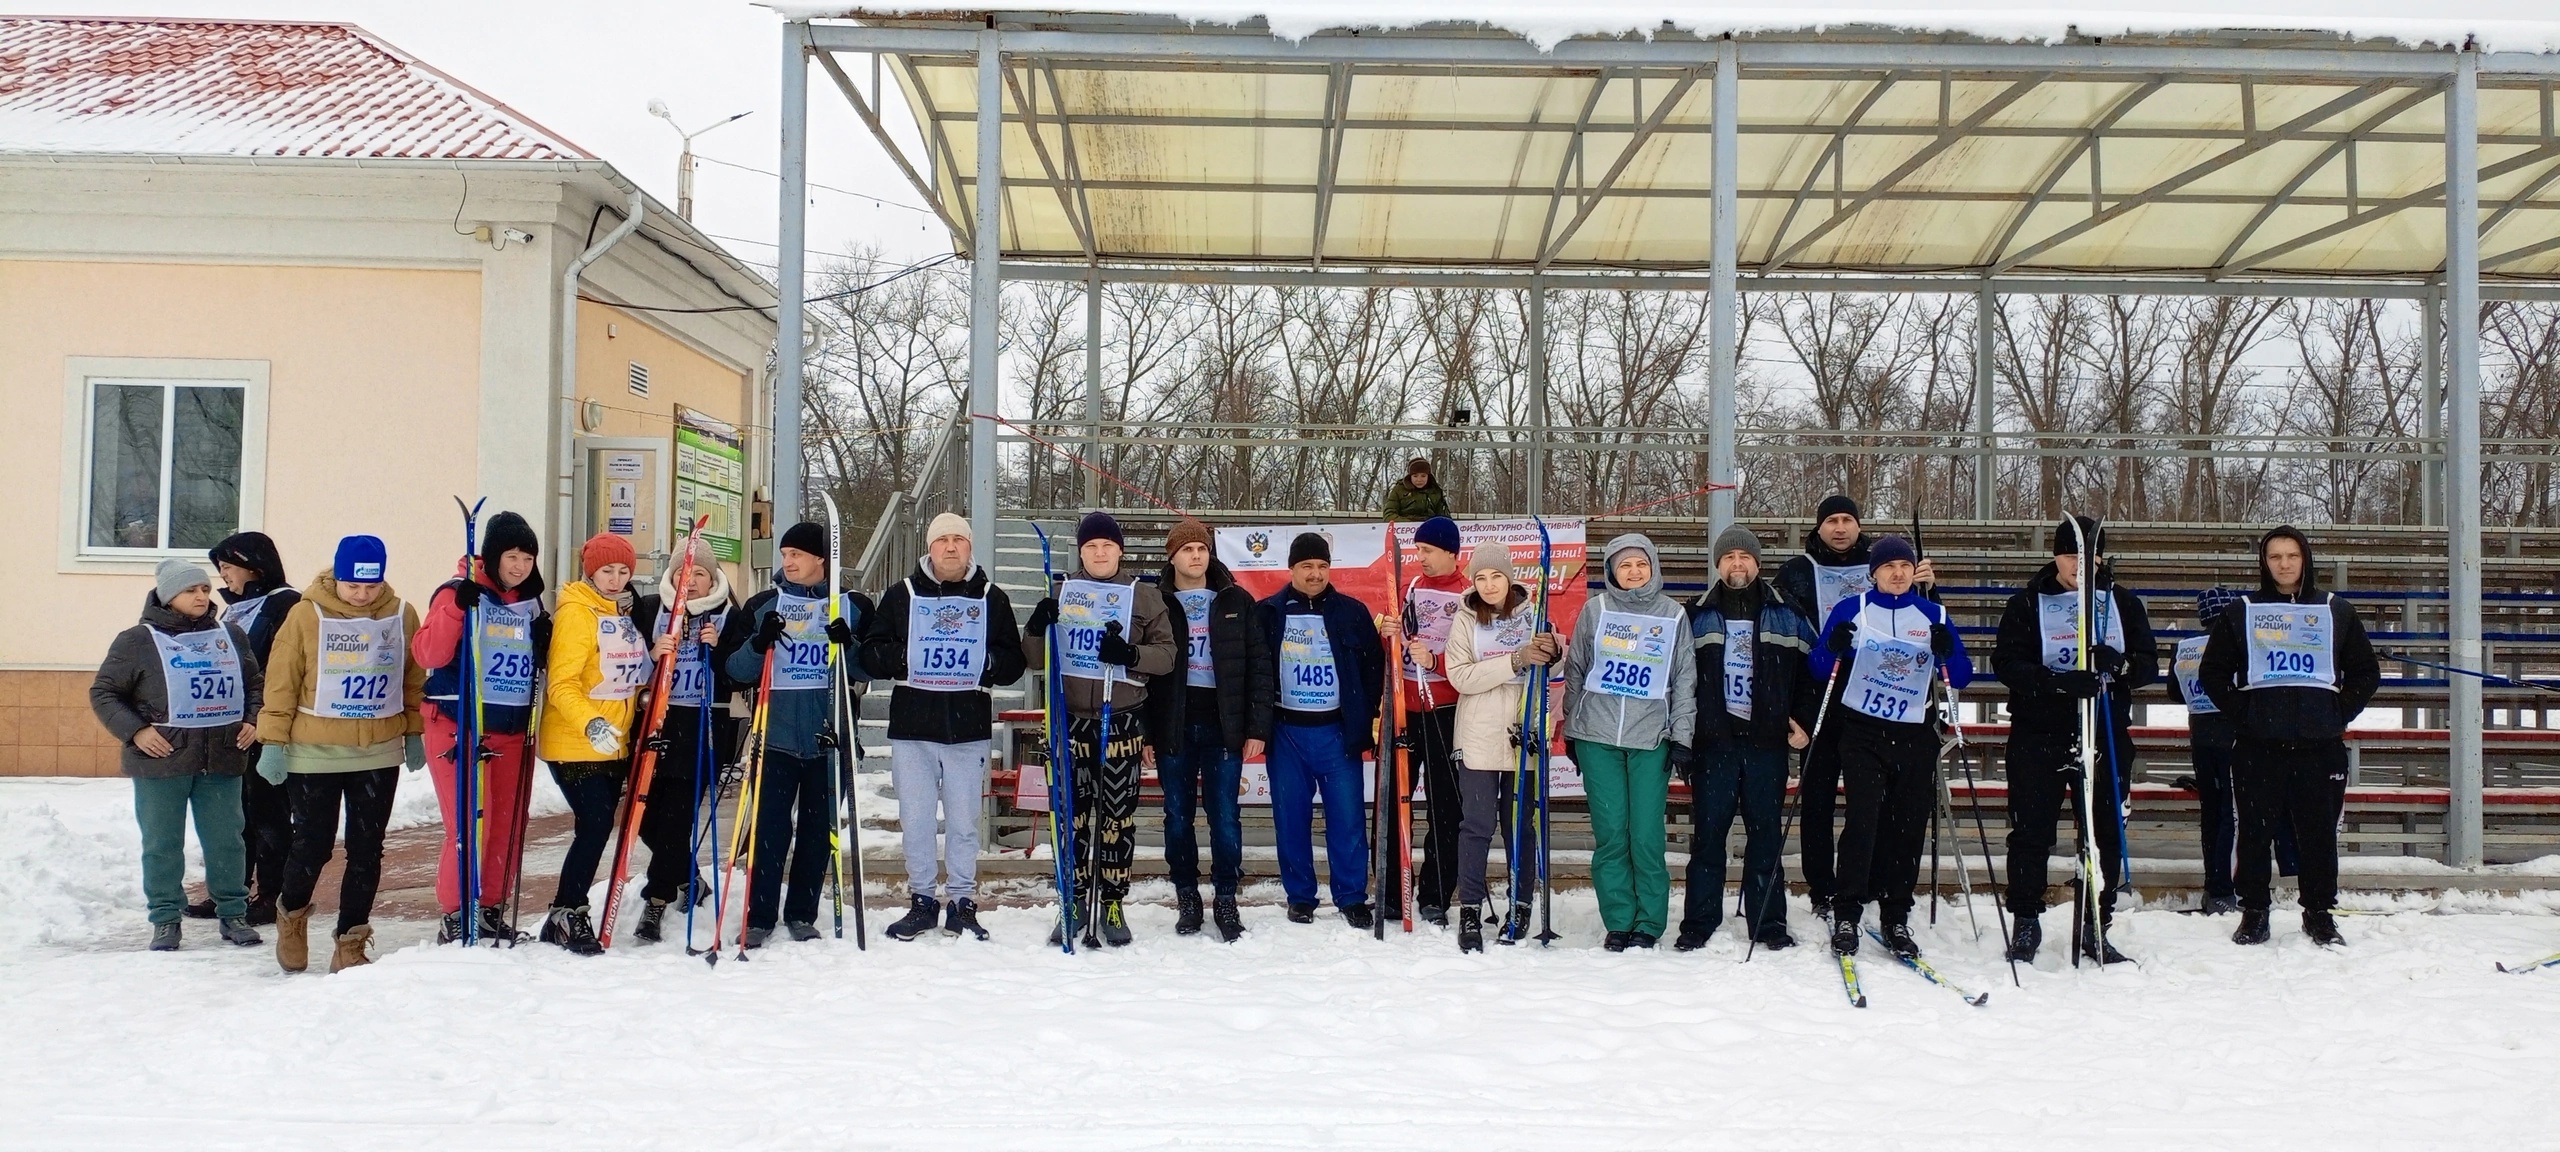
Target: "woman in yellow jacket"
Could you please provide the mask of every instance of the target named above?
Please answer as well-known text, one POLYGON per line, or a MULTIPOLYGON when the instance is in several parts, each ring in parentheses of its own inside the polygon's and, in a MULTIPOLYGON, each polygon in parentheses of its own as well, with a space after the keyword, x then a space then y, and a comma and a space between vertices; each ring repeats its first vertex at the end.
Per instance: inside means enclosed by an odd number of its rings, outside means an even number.
POLYGON ((573 810, 575 831, 560 873, 559 886, 539 939, 584 956, 601 952, 590 918, 588 892, 610 839, 630 760, 627 745, 639 700, 652 668, 646 644, 620 601, 633 575, 636 557, 630 544, 620 536, 599 532, 580 549, 584 580, 569 584, 560 594, 547 659, 548 679, 537 749, 573 810))

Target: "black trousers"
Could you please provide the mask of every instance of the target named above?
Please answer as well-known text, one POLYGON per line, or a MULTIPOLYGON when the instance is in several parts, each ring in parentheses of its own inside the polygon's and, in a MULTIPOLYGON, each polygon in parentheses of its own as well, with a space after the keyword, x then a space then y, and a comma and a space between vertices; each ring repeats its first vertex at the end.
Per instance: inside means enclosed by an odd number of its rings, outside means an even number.
MULTIPOLYGON (((2035 916, 2045 909, 2050 854, 2057 841, 2064 800, 2069 797, 2074 828, 2086 827, 2077 733, 2013 733, 2007 759, 2010 829, 2007 840, 2009 876, 2006 898, 2009 909, 2020 916, 2035 916)), ((2119 727, 2111 748, 2102 732, 2098 752, 2098 786, 2110 792, 2114 808, 2102 807, 2095 813, 2103 908, 2111 910, 2123 881, 2121 814, 2130 792, 2129 777, 2115 758, 2131 749, 2130 733, 2119 727)))
POLYGON ((711 711, 706 748, 704 710, 696 707, 669 707, 663 725, 671 748, 656 761, 640 830, 642 842, 650 850, 643 899, 676 901, 697 877, 695 838, 704 805, 717 805, 716 796, 700 791, 718 778, 718 766, 729 762, 735 751, 735 726, 725 708, 715 706, 711 711))
MULTIPOLYGON (((1463 789, 1454 744, 1455 706, 1408 713, 1415 781, 1425 793, 1423 807, 1426 820, 1415 878, 1415 899, 1422 908, 1449 908, 1458 889, 1459 861, 1458 841, 1464 819, 1463 789)), ((1389 917, 1401 917, 1401 883, 1389 883, 1386 904, 1389 917)), ((1396 846, 1386 846, 1391 856, 1396 846)))
POLYGON ((581 907, 589 905, 588 891, 594 882, 599 865, 612 844, 623 789, 632 763, 627 760, 553 763, 549 766, 555 781, 572 809, 574 825, 573 838, 563 860, 552 908, 581 907))
POLYGON ((2339 865, 2338 826, 2348 777, 2348 755, 2342 740, 2299 742, 2264 741, 2243 737, 2236 744, 2233 757, 2234 783, 2239 810, 2238 851, 2234 881, 2244 910, 2265 911, 2271 906, 2270 858, 2272 829, 2290 826, 2299 860, 2299 893, 2302 910, 2325 912, 2335 907, 2339 865))
POLYGON ((321 872, 332 856, 343 809, 346 861, 342 871, 336 935, 369 922, 381 875, 384 842, 401 768, 393 767, 355 772, 293 774, 285 785, 292 808, 293 839, 278 907, 285 912, 309 907, 321 872))
POLYGON ((243 835, 254 899, 277 900, 283 886, 285 869, 292 847, 292 808, 288 785, 270 784, 256 770, 264 745, 253 745, 248 752, 248 767, 243 780, 243 835))
POLYGON ((768 748, 762 763, 757 805, 748 918, 749 927, 771 930, 779 920, 814 924, 832 858, 830 835, 834 819, 830 760, 824 755, 801 757, 768 748), (786 858, 789 865, 787 900, 783 894, 786 858))
POLYGON ((1133 709, 1117 709, 1112 718, 1112 733, 1100 755, 1095 748, 1102 731, 1099 717, 1071 717, 1068 732, 1074 784, 1075 874, 1080 896, 1091 891, 1104 903, 1126 899, 1135 852, 1137 800, 1144 743, 1140 720, 1133 709))
POLYGON ((1829 901, 1839 890, 1835 868, 1835 817, 1840 779, 1840 731, 1848 722, 1835 715, 1824 722, 1816 740, 1804 751, 1798 792, 1800 863, 1809 896, 1817 906, 1829 901))
POLYGON ((1934 796, 1938 738, 1928 726, 1834 716, 1827 726, 1840 728, 1839 765, 1845 789, 1843 825, 1839 837, 1836 866, 1838 890, 1832 903, 1835 916, 1855 921, 1864 903, 1877 903, 1882 925, 1908 923, 1934 796))

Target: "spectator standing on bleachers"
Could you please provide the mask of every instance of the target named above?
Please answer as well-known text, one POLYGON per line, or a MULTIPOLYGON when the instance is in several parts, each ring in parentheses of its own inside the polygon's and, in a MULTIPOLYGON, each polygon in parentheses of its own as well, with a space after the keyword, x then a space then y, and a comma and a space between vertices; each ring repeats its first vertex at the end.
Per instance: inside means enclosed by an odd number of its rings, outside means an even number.
POLYGON ((1211 530, 1199 521, 1185 519, 1167 532, 1167 563, 1158 585, 1182 612, 1186 652, 1182 685, 1149 693, 1145 714, 1150 758, 1162 784, 1165 819, 1165 859, 1177 900, 1177 935, 1198 934, 1203 924, 1194 811, 1205 814, 1209 826, 1214 924, 1222 941, 1232 943, 1245 932, 1237 905, 1242 847, 1240 784, 1243 761, 1261 757, 1270 737, 1274 671, 1252 596, 1214 555, 1211 530))
POLYGON ((1027 665, 1010 600, 975 560, 969 520, 946 511, 933 518, 926 532, 927 554, 910 574, 885 589, 861 636, 861 664, 874 675, 895 680, 889 705, 888 736, 910 898, 910 912, 886 930, 891 939, 910 940, 935 927, 938 913, 946 936, 986 939, 975 900, 980 820, 992 745, 993 711, 989 688, 1019 681, 1027 665))
POLYGON ((1583 779, 1594 839, 1591 875, 1610 951, 1653 948, 1667 923, 1670 880, 1665 857, 1665 819, 1669 780, 1689 768, 1697 708, 1695 666, 1683 607, 1665 594, 1655 545, 1642 534, 1624 534, 1611 540, 1604 553, 1605 588, 1581 611, 1566 650, 1563 674, 1565 693, 1563 730, 1583 779))
POLYGON ((1275 663, 1273 727, 1267 762, 1277 858, 1291 923, 1311 923, 1317 906, 1312 837, 1313 806, 1320 793, 1325 817, 1329 886, 1336 906, 1353 928, 1370 929, 1375 911, 1368 900, 1369 860, 1365 819, 1362 756, 1376 745, 1375 726, 1386 674, 1384 651, 1371 608, 1330 584, 1331 543, 1318 532, 1303 532, 1289 545, 1290 583, 1257 604, 1259 625, 1275 663))
POLYGON ((1944 610, 1916 589, 1917 561, 1911 543, 1888 535, 1868 548, 1873 588, 1839 602, 1826 622, 1811 670, 1826 682, 1839 664, 1842 678, 1822 723, 1825 736, 1837 731, 1840 773, 1847 790, 1835 869, 1839 887, 1831 903, 1831 946, 1838 956, 1857 952, 1863 904, 1878 904, 1883 939, 1896 954, 1917 959, 1920 950, 1907 925, 1932 803, 1939 741, 1930 719, 1932 683, 1943 665, 1948 683, 1959 690, 1969 685, 1973 667, 1944 610))
MULTIPOLYGON (((2131 696, 2159 677, 2156 645, 2142 600, 2117 588, 2104 562, 2104 528, 2091 517, 2066 517, 2052 530, 2053 559, 2005 604, 1992 660, 1994 674, 2008 690, 2011 727, 2007 756, 2009 819, 2007 904, 2016 917, 2008 958, 2032 963, 2042 941, 2040 914, 2045 910, 2049 859, 2067 792, 2077 828, 2095 822, 2103 883, 2099 897, 2101 926, 2111 924, 2113 907, 2124 879, 2121 808, 2130 795, 2131 696), (2108 805, 2091 816, 2082 780, 2080 741, 2095 740, 2098 778, 2108 805), (2088 670, 2079 668, 2080 606, 2084 580, 2094 603, 2088 670), (2107 702, 2098 733, 2081 731, 2079 703, 2101 697, 2107 702), (2084 542, 2093 573, 2081 569, 2084 542)), ((2088 940, 2093 957, 2109 964, 2126 960, 2109 933, 2103 931, 2088 940)))
MULTIPOLYGON (((2184 781, 2198 796, 2205 898, 2202 913, 2219 916, 2241 910, 2234 884, 2238 818, 2230 766, 2235 737, 2231 718, 2220 711, 2200 687, 2202 657, 2211 634, 2227 610, 2241 599, 2238 592, 2217 586, 2198 594, 2195 607, 2201 631, 2175 645, 2170 682, 2172 694, 2188 711, 2192 776, 2184 781)), ((2270 831, 2279 875, 2291 877, 2298 873, 2290 826, 2280 823, 2270 831)))
POLYGON ((1408 461, 1406 475, 1390 485, 1382 502, 1382 517, 1392 522, 1413 523, 1435 517, 1449 516, 1450 510, 1445 491, 1438 483, 1431 461, 1426 457, 1417 456, 1408 461))
POLYGON ((1721 923, 1728 836, 1738 807, 1747 831, 1742 885, 1748 934, 1772 950, 1791 946, 1780 867, 1784 837, 1781 820, 1791 750, 1805 748, 1822 702, 1822 683, 1813 679, 1808 661, 1816 639, 1812 623, 1760 576, 1760 541, 1750 528, 1735 523, 1713 541, 1718 583, 1689 603, 1688 617, 1697 670, 1696 752, 1690 775, 1692 829, 1684 911, 1675 948, 1686 953, 1703 946, 1721 923))
POLYGON ((2235 878, 2243 919, 2233 938, 2237 944, 2258 944, 2269 940, 2269 831, 2280 823, 2291 826, 2300 858, 2300 900, 2304 932, 2321 945, 2344 945, 2334 919, 2339 855, 2337 826, 2348 776, 2348 757, 2342 734, 2379 688, 2380 666, 2353 606, 2316 586, 2310 542, 2290 525, 2273 528, 2258 543, 2261 587, 2228 609, 2212 632, 2201 660, 2199 686, 2236 729, 2231 768, 2239 813, 2235 878))
MULTIPOLYGON (((1444 927, 1457 880, 1457 842, 1461 817, 1454 751, 1455 708, 1459 694, 1439 666, 1461 600, 1471 588, 1468 578, 1458 572, 1459 555, 1464 546, 1457 521, 1437 515, 1417 526, 1414 536, 1418 573, 1410 577, 1401 595, 1407 640, 1400 689, 1405 696, 1420 785, 1426 793, 1427 821, 1422 863, 1417 873, 1415 898, 1423 921, 1444 927)), ((1389 891, 1386 916, 1400 918, 1399 891, 1389 891)), ((1507 546, 1496 544, 1493 548, 1507 554, 1507 546)))

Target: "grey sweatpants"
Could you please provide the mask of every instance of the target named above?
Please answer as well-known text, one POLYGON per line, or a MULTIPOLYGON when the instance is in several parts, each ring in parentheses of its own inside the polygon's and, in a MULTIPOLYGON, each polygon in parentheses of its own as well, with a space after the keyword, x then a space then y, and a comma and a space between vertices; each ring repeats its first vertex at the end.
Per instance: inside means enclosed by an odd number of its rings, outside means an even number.
POLYGON ((979 821, 987 777, 991 740, 952 744, 910 740, 890 741, 892 782, 898 798, 904 853, 911 894, 936 897, 937 879, 945 877, 940 897, 954 900, 973 896, 980 843, 979 821), (937 840, 938 822, 944 835, 937 840))

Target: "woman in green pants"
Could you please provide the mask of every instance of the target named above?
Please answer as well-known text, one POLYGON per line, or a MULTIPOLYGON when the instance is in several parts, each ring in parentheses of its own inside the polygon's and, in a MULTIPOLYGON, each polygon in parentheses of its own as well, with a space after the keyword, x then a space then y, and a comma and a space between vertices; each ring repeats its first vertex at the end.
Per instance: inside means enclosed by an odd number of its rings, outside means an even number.
POLYGON ((1694 661, 1680 604, 1664 594, 1655 546, 1641 533, 1613 538, 1605 550, 1606 589, 1582 609, 1565 658, 1565 735, 1583 779, 1595 840, 1592 873, 1610 951, 1654 947, 1668 920, 1670 880, 1665 855, 1665 816, 1669 780, 1687 767, 1695 712, 1694 661))

